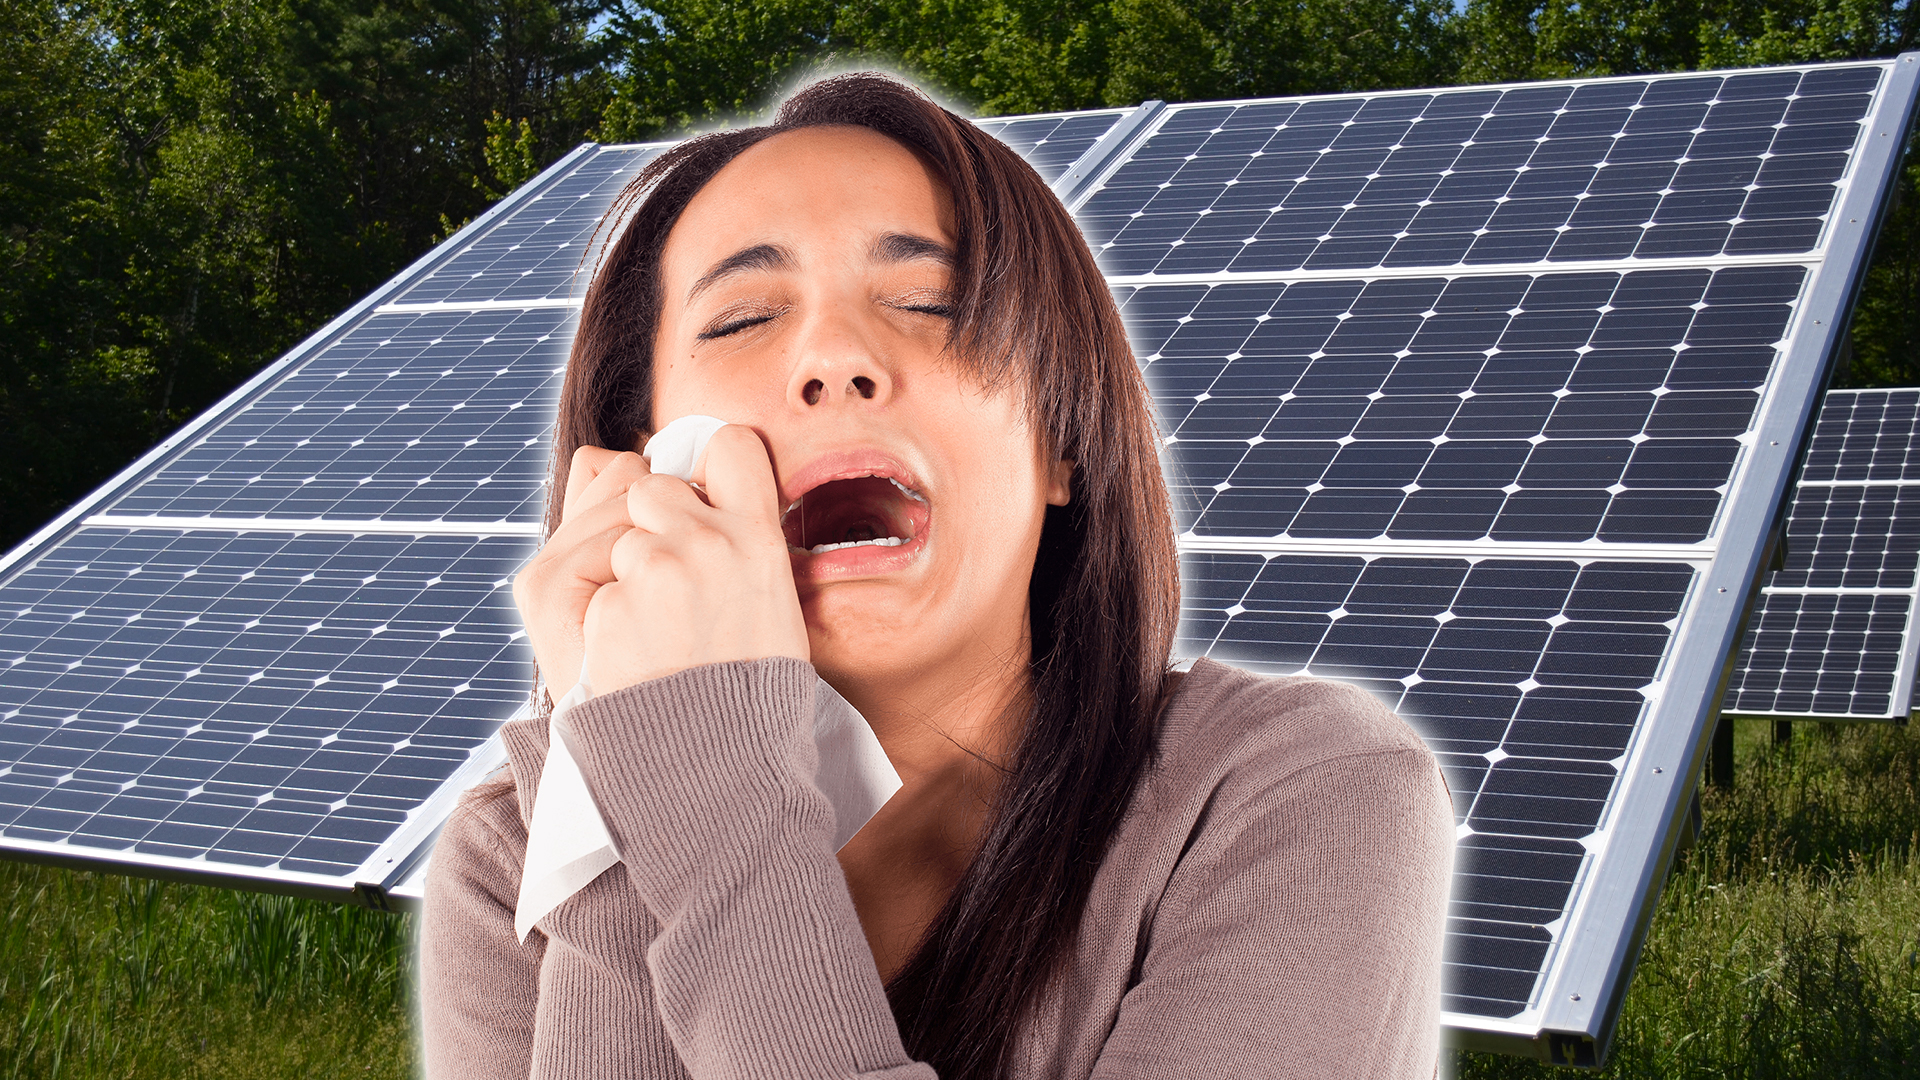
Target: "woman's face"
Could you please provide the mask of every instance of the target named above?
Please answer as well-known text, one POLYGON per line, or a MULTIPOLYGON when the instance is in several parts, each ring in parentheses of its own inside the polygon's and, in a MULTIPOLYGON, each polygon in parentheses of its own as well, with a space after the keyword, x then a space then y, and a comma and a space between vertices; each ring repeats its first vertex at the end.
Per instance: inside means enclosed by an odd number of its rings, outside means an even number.
POLYGON ((1027 590, 1046 506, 1067 502, 1069 465, 1046 459, 1014 393, 988 394, 946 349, 954 228, 949 194, 927 165, 900 144, 861 127, 816 127, 770 137, 731 162, 691 201, 670 234, 662 255, 662 311, 655 347, 654 427, 693 413, 754 427, 768 446, 785 513, 784 526, 815 665, 825 674, 863 681, 985 669, 1027 659, 1027 590))

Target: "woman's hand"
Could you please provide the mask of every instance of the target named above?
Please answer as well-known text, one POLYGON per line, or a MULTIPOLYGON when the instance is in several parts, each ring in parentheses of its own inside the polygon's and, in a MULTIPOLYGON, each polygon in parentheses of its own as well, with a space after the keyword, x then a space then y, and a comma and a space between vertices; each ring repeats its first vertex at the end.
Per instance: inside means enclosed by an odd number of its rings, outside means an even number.
POLYGON ((751 429, 731 424, 714 435, 696 478, 706 489, 705 501, 693 487, 671 476, 653 475, 640 455, 584 446, 574 456, 559 529, 516 579, 514 593, 535 653, 556 700, 571 689, 584 659, 595 693, 603 693, 702 664, 778 656, 809 659, 808 642, 779 520, 778 494, 767 450, 751 429))

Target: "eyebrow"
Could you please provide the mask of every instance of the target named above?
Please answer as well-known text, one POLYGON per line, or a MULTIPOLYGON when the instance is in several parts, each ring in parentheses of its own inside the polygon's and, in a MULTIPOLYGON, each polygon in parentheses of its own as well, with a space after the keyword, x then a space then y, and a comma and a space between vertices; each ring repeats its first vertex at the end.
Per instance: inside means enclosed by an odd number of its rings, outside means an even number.
MULTIPOLYGON (((798 264, 788 249, 774 244, 759 244, 741 250, 721 260, 691 286, 687 298, 689 302, 719 282, 734 275, 752 271, 793 269, 798 264)), ((928 238, 911 234, 887 233, 876 240, 868 255, 873 261, 885 264, 896 264, 919 260, 932 260, 951 267, 956 259, 950 247, 928 238)))
POLYGON ((690 301, 709 288, 728 277, 750 271, 791 269, 797 264, 790 251, 778 245, 760 244, 739 251, 723 259, 692 285, 686 298, 690 301))
POLYGON ((924 259, 936 261, 949 267, 953 266, 955 259, 953 251, 947 246, 931 239, 911 234, 889 233, 877 239, 870 252, 870 258, 876 262, 894 264, 924 259))

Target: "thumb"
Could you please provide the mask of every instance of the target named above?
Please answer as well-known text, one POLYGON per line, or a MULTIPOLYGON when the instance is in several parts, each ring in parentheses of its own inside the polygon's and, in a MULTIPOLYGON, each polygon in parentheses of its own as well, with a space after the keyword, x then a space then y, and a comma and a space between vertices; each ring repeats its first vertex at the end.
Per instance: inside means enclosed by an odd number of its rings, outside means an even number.
POLYGON ((703 487, 711 505, 737 515, 764 521, 778 522, 778 492, 770 455, 759 434, 750 427, 730 424, 721 428, 714 434, 694 471, 694 481, 703 487))

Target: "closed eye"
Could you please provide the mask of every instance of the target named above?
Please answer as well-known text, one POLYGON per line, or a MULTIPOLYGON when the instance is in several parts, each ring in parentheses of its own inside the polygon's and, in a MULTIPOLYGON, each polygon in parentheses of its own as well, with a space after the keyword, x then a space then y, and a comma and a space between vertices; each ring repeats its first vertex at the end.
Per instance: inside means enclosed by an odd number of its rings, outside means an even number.
POLYGON ((721 321, 696 334, 697 339, 703 341, 712 340, 728 336, 772 320, 775 316, 771 314, 756 314, 721 321))
POLYGON ((945 290, 921 288, 916 288, 883 300, 886 305, 897 310, 913 312, 943 318, 951 318, 953 314, 951 297, 945 290))

